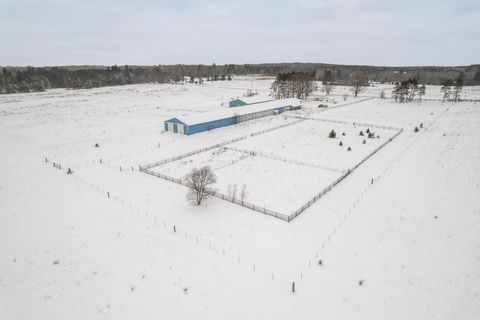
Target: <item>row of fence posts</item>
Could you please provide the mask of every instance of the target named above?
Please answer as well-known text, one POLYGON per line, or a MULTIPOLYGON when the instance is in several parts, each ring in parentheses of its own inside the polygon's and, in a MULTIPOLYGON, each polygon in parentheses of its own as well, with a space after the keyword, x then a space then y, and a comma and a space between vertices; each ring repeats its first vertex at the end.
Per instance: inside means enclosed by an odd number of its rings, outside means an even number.
POLYGON ((303 166, 311 167, 320 169, 342 173, 346 172, 345 171, 337 168, 332 168, 309 163, 280 157, 277 157, 271 154, 267 154, 263 152, 259 151, 241 149, 232 147, 225 147, 229 150, 231 150, 239 152, 248 154, 254 156, 259 156, 272 159, 303 166))
POLYGON ((403 129, 399 129, 394 135, 378 147, 371 153, 363 159, 353 167, 351 168, 339 178, 332 183, 324 189, 291 215, 290 214, 288 222, 292 220, 296 217, 306 209, 321 198, 334 187, 343 180, 355 170, 362 164, 386 145, 392 141, 400 134, 403 132, 403 129))
MULTIPOLYGON (((208 190, 208 193, 216 197, 242 206, 283 220, 289 222, 295 218, 301 213, 321 198, 335 186, 349 175, 374 154, 399 135, 404 129, 398 129, 397 133, 377 148, 353 167, 345 172, 336 180, 317 194, 298 209, 291 214, 284 214, 259 206, 246 202, 240 201, 216 191, 208 190)), ((150 170, 151 168, 187 157, 206 151, 224 146, 231 143, 246 139, 246 135, 241 137, 200 149, 164 160, 143 166, 139 165, 139 171, 170 181, 189 187, 182 179, 175 178, 150 170)), ((275 127, 278 128, 283 127, 301 122, 309 118, 302 118, 301 120, 280 126, 275 127)), ((337 120, 325 119, 329 122, 338 121, 340 124, 342 121, 337 120)), ((268 131, 264 130, 264 132, 268 132, 272 129, 268 131)), ((243 150, 237 149, 238 150, 244 152, 243 150)), ((228 148, 235 150, 235 148, 228 148)), ((345 121, 343 123, 349 123, 345 121)))
MULTIPOLYGON (((75 175, 71 175, 74 179, 82 183, 86 186, 110 199, 114 200, 129 208, 130 211, 140 213, 142 210, 138 207, 113 194, 109 191, 102 191, 99 186, 89 182, 75 175)), ((159 173, 149 170, 147 173, 167 179, 171 179, 170 181, 185 185, 181 179, 177 179, 163 175, 159 173)), ((268 214, 275 216, 275 212, 261 207, 257 207, 252 204, 244 203, 246 206, 250 205, 253 209, 253 210, 268 214)), ((220 193, 215 192, 215 196, 223 196, 224 199, 241 205, 241 201, 220 193)), ((272 281, 276 280, 280 280, 284 283, 288 281, 281 279, 272 272, 268 274, 272 281)), ((296 284, 294 280, 291 284, 291 292, 296 293, 296 284)), ((178 226, 174 223, 171 227, 174 233, 178 234, 178 226)), ((251 271, 258 272, 258 269, 253 262, 251 271)), ((209 250, 213 250, 217 253, 220 253, 212 247, 211 242, 209 242, 209 250)), ((54 168, 61 168, 60 164, 54 162, 54 168)), ((284 220, 288 220, 288 216, 277 216, 284 220)), ((237 256, 237 264, 244 260, 239 258, 241 256, 237 256)), ((163 224, 164 228, 167 228, 166 220, 163 220, 163 224)), ((145 169, 140 166, 138 170, 145 172, 145 169)), ((155 224, 157 224, 157 217, 153 216, 155 224)), ((149 217, 148 211, 145 211, 145 217, 149 217)), ((199 238, 195 237, 197 245, 199 242, 199 238)), ((303 273, 300 273, 300 279, 303 279, 303 273)), ((188 233, 184 232, 186 238, 188 238, 188 233)), ((222 250, 223 255, 225 255, 225 249, 222 250)), ((48 162, 47 157, 44 161, 48 162)))
MULTIPOLYGON (((149 215, 147 210, 143 210, 137 206, 108 191, 103 191, 99 186, 89 182, 75 175, 71 175, 74 179, 83 184, 87 187, 103 195, 107 198, 118 202, 123 206, 128 208, 131 212, 140 213, 144 211, 146 218, 153 218, 154 223, 157 227, 157 217, 154 215, 149 215)), ((257 264, 253 262, 248 263, 245 265, 245 259, 241 259, 240 255, 235 255, 235 261, 239 264, 243 264, 244 266, 250 266, 252 272, 258 273, 260 271, 257 264)), ((227 251, 223 248, 219 248, 212 245, 211 241, 208 241, 208 249, 223 256, 227 256, 227 251)), ((197 245, 201 242, 206 242, 206 240, 201 240, 198 236, 194 236, 185 231, 183 232, 185 239, 192 239, 197 245)), ((282 280, 279 276, 275 276, 275 272, 269 272, 263 271, 264 275, 268 276, 272 281, 276 280, 285 283, 289 282, 285 280, 282 280)), ((182 234, 177 224, 172 224, 171 229, 174 234, 182 234)), ((59 168, 62 166, 56 162, 52 162, 55 168, 59 168)), ((162 219, 164 228, 167 229, 167 224, 165 219, 162 219)), ((174 182, 181 183, 180 179, 173 179, 174 182)), ((46 157, 44 162, 50 162, 46 157)), ((141 172, 145 170, 144 168, 140 167, 141 172)))
MULTIPOLYGON (((223 199, 243 206, 253 210, 279 218, 288 222, 288 216, 260 206, 256 206, 242 200, 236 199, 214 191, 209 191, 212 195, 223 198, 223 199)), ((247 135, 239 138, 233 139, 220 144, 215 145, 182 155, 155 163, 152 167, 160 165, 186 157, 213 149, 229 144, 246 139, 247 135)), ((104 192, 100 190, 98 185, 96 186, 74 175, 73 176, 74 178, 88 186, 94 190, 105 195, 109 199, 117 200, 118 201, 125 205, 125 201, 107 191, 104 192)), ((186 185, 181 179, 178 179, 149 170, 139 165, 139 171, 141 171, 179 184, 186 185)), ((269 132, 304 121, 302 118, 301 120, 282 125, 255 133, 250 135, 253 136, 269 132)), ((134 167, 126 167, 118 166, 119 171, 134 171, 134 167)), ((61 164, 54 162, 53 163, 54 168, 62 169, 61 164)), ((275 273, 271 272, 271 281, 275 280, 275 273)), ((101 164, 107 164, 101 157, 98 161, 101 164)), ((130 203, 128 209, 133 210, 135 206, 130 203)), ((176 225, 173 225, 173 232, 176 233, 177 229, 176 225)), ((256 271, 255 263, 253 263, 253 271, 256 271)), ((238 264, 241 261, 240 256, 238 256, 238 264)), ((98 160, 93 160, 92 163, 97 163, 98 160)), ((212 249, 211 245, 209 242, 209 249, 212 249)), ((108 165, 113 168, 115 167, 108 163, 108 165)), ((140 212, 140 210, 137 206, 137 211, 140 212)), ((164 222, 164 227, 166 227, 165 219, 164 222)), ((44 162, 48 162, 47 157, 44 162)), ((144 216, 148 216, 147 211, 144 216)), ((225 250, 223 248, 223 254, 225 254, 225 250)), ((295 285, 293 281, 292 283, 294 288, 295 285)), ((198 236, 196 240, 198 244, 198 236)), ((187 238, 187 233, 184 234, 187 238)))
POLYGON ((397 131, 403 129, 398 127, 381 125, 369 123, 357 122, 355 121, 351 122, 343 120, 330 119, 322 118, 317 118, 301 116, 296 115, 294 116, 289 116, 287 117, 293 118, 307 120, 317 121, 331 123, 340 124, 344 124, 348 125, 369 127, 374 128, 388 130, 392 130, 397 131))
MULTIPOLYGON (((384 143, 380 146, 373 152, 354 167, 357 168, 370 157, 394 139, 403 132, 403 129, 399 129, 397 133, 384 143)), ((180 179, 176 179, 160 174, 139 166, 139 170, 160 177, 169 178, 173 181, 182 184, 182 182, 180 179)), ((348 175, 352 172, 350 170, 345 174, 341 178, 336 180, 332 185, 325 189, 331 190, 333 184, 333 186, 337 184, 348 175)), ((355 208, 356 204, 365 193, 366 189, 362 191, 362 192, 359 198, 355 202, 348 212, 350 215, 352 208, 355 208)), ((386 172, 393 162, 378 176, 374 179, 372 179, 371 184, 373 185, 374 181, 378 181, 382 174, 386 172)), ((291 292, 294 293, 296 292, 296 285, 295 281, 291 281, 291 292)), ((309 206, 322 196, 318 195, 308 202, 309 206)), ((55 168, 62 169, 60 164, 53 162, 53 165, 55 168)), ((108 191, 104 194, 106 194, 108 198, 111 198, 110 192, 108 191)), ((176 225, 173 225, 173 229, 174 233, 177 233, 176 225)), ((275 276, 273 272, 271 274, 271 279, 274 280, 275 276)), ((300 274, 300 279, 303 279, 303 271, 300 274)), ((330 240, 331 236, 329 233, 327 240, 327 242, 330 240)), ((84 180, 80 179, 80 180, 88 185, 88 183, 84 180)), ((325 246, 325 240, 322 245, 323 250, 325 246)), ((347 215, 345 213, 344 219, 346 222, 347 215)), ((96 189, 99 193, 100 191, 97 185, 96 189)), ((240 263, 240 256, 238 256, 238 263, 240 263)), ((253 264, 253 271, 255 271, 255 264, 253 264)), ((315 256, 318 258, 318 249, 315 256)), ((211 244, 209 241, 209 249, 211 249, 211 244)), ((393 160, 394 161, 398 160, 399 156, 393 160)), ((45 158, 45 162, 49 162, 47 158, 45 158)), ((196 237, 196 241, 198 245, 198 237, 196 237)), ((438 119, 437 117, 430 125, 438 119)), ((309 267, 311 264, 311 260, 309 260, 309 267)), ((164 227, 166 227, 165 219, 164 222, 164 227)), ((335 233, 337 228, 335 226, 334 233, 335 233)), ((122 204, 124 204, 124 200, 122 198, 122 204)), ((130 209, 132 209, 132 205, 130 203, 130 209)), ((185 237, 187 237, 187 233, 185 231, 185 237)), ((225 256, 225 251, 223 248, 223 253, 225 256)), ((117 197, 113 196, 113 198, 118 199, 117 197)), ((339 225, 341 227, 341 219, 339 225)), ((92 189, 94 184, 91 184, 92 189)), ((225 194, 221 196, 226 197, 225 194)), ((99 163, 102 163, 101 159, 99 163)), ((147 217, 147 212, 145 212, 145 213, 147 217)), ((290 219, 286 221, 290 221, 290 219)), ((156 216, 155 221, 156 223, 156 216)))
MULTIPOLYGON (((206 192, 211 195, 220 199, 231 202, 233 203, 261 213, 269 215, 283 220, 288 222, 288 215, 277 212, 266 208, 261 206, 258 206, 240 199, 236 199, 220 192, 209 189, 207 189, 206 192)), ((142 166, 139 166, 139 171, 149 174, 153 176, 161 178, 165 180, 177 183, 184 186, 188 187, 188 184, 184 181, 182 179, 176 178, 163 174, 153 171, 142 166)))
MULTIPOLYGON (((301 119, 299 120, 290 122, 290 123, 280 125, 270 128, 253 133, 250 134, 250 137, 252 137, 266 133, 273 131, 290 126, 297 124, 301 122, 305 121, 305 119, 301 119)), ((284 116, 287 118, 290 116, 284 116)))
POLYGON ((249 136, 251 137, 273 131, 302 122, 305 119, 301 119, 301 120, 288 123, 271 128, 246 135, 236 138, 225 141, 214 145, 209 146, 176 156, 145 165, 142 166, 147 169, 148 169, 185 158, 191 156, 210 150, 217 148, 240 141, 247 139, 249 136))
MULTIPOLYGON (((175 161, 213 149, 219 148, 248 138, 248 136, 246 135, 210 146, 199 149, 173 157, 144 165, 139 165, 139 171, 170 181, 175 182, 188 187, 181 179, 171 177, 167 175, 161 174, 149 169, 175 161)), ((288 221, 288 215, 284 214, 259 206, 243 201, 238 200, 221 193, 209 189, 208 193, 223 200, 226 200, 253 210, 259 212, 285 220, 283 221, 288 221)), ((271 128, 250 134, 250 137, 266 133, 305 121, 304 119, 300 119, 300 120, 281 125, 271 128)))
MULTIPOLYGON (((343 221, 344 224, 347 220, 347 217, 351 215, 352 211, 356 208, 358 204, 370 187, 371 187, 379 181, 383 175, 387 173, 393 166, 394 163, 398 161, 405 152, 408 151, 421 136, 419 135, 403 150, 384 168, 380 174, 370 180, 368 184, 362 191, 351 206, 344 215, 340 217, 339 223, 334 227, 333 232, 329 233, 323 242, 321 248, 316 250, 314 255, 317 259, 319 256, 319 251, 323 250, 328 243, 336 232, 341 226, 343 221)), ((404 131, 404 129, 399 129, 397 133, 393 136, 375 151, 372 154, 378 151, 382 147, 394 139, 404 131)), ((424 128, 427 129, 437 121, 440 116, 444 113, 450 109, 446 108, 443 112, 434 119, 430 124, 424 128)), ((311 259, 309 259, 308 264, 310 267, 311 263, 311 259)), ((292 290, 293 293, 293 287, 292 290)))

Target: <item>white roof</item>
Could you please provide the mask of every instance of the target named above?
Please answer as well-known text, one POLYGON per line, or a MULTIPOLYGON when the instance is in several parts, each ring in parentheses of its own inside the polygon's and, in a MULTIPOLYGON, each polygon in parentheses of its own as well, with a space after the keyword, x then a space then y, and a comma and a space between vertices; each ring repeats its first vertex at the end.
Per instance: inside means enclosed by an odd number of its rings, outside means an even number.
POLYGON ((274 100, 272 98, 272 97, 267 96, 263 96, 255 95, 254 96, 246 97, 239 97, 233 100, 240 100, 248 104, 263 102, 270 101, 274 100))
POLYGON ((325 95, 315 94, 314 93, 313 98, 316 98, 326 100, 332 100, 334 99, 330 97, 325 95))
POLYGON ((272 101, 243 106, 238 108, 228 108, 217 110, 201 113, 193 114, 185 116, 174 117, 187 125, 192 125, 233 117, 239 115, 244 115, 278 108, 288 106, 301 106, 301 100, 294 98, 289 99, 275 100, 272 101))

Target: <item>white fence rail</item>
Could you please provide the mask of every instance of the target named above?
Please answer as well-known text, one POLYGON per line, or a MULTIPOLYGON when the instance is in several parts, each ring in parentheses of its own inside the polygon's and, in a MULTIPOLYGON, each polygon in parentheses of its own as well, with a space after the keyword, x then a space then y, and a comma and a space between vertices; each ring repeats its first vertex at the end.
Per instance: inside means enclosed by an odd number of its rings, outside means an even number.
POLYGON ((352 122, 341 120, 332 119, 320 118, 310 117, 306 117, 295 115, 290 115, 286 117, 292 118, 317 121, 329 123, 342 124, 363 126, 368 127, 381 129, 399 131, 397 130, 402 130, 402 128, 392 126, 380 125, 376 124, 353 121, 352 122))
POLYGON ((289 216, 289 222, 296 217, 306 209, 321 198, 327 193, 334 187, 349 175, 362 164, 381 149, 390 142, 403 132, 403 129, 399 129, 394 135, 374 150, 374 151, 364 158, 354 166, 328 186, 297 210, 293 214, 289 216))
POLYGON ((259 151, 242 149, 238 148, 230 147, 225 147, 227 150, 231 150, 243 153, 254 156, 259 156, 276 160, 294 164, 304 166, 316 168, 340 173, 344 173, 346 170, 331 167, 323 166, 306 162, 300 161, 293 159, 289 159, 276 156, 259 151))
MULTIPOLYGON (((146 165, 139 165, 139 171, 176 183, 189 187, 183 179, 175 178, 149 169, 155 167, 213 149, 222 147, 245 139, 293 125, 306 120, 310 120, 343 124, 350 124, 397 131, 395 134, 346 172, 342 171, 342 175, 304 204, 294 212, 290 214, 284 214, 238 199, 229 196, 211 189, 205 191, 215 197, 225 200, 261 213, 269 215, 283 220, 289 222, 298 216, 305 210, 325 195, 367 160, 403 132, 403 128, 358 122, 351 122, 340 120, 304 117, 300 116, 288 116, 286 117, 299 119, 295 121, 243 136, 220 143, 196 150, 146 165)), ((298 161, 279 158, 277 159, 303 165, 316 166, 311 164, 305 163, 298 161)), ((255 152, 257 154, 259 152, 239 149, 228 147, 229 149, 247 153, 255 152)), ((326 168, 328 170, 341 171, 337 169, 326 168)), ((260 152, 261 156, 267 156, 271 157, 271 155, 266 155, 260 152)))
MULTIPOLYGON (((289 222, 289 216, 251 203, 238 199, 229 196, 217 191, 208 188, 205 192, 213 196, 236 204, 250 209, 255 211, 275 217, 289 222)), ((188 184, 182 179, 176 178, 150 170, 145 167, 139 166, 140 171, 175 183, 183 185, 188 187, 188 184)))

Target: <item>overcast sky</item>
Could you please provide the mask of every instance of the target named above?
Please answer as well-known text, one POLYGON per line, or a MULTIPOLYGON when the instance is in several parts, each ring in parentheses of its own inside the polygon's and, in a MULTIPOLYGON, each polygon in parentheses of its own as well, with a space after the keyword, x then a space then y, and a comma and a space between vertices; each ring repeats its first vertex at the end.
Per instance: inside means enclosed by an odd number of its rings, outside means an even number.
POLYGON ((106 65, 139 64, 143 65, 183 63, 187 64, 289 62, 320 62, 342 64, 392 65, 396 66, 415 65, 464 65, 480 63, 480 0, 401 0, 397 1, 381 0, 246 0, 220 0, 206 1, 184 0, 37 0, 0 0, 0 65, 66 65, 101 64, 106 65))

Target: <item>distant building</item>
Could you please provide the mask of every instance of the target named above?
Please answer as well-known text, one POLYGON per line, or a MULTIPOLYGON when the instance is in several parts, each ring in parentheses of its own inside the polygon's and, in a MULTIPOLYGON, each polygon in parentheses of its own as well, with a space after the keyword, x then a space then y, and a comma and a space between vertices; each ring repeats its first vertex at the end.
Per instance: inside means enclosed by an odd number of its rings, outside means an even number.
POLYGON ((234 99, 229 102, 229 107, 236 107, 250 105, 264 102, 273 101, 272 97, 267 97, 255 95, 254 96, 246 97, 242 97, 234 99))
POLYGON ((334 99, 324 95, 313 95, 313 100, 316 101, 327 103, 334 103, 335 101, 334 99))
POLYGON ((297 109, 301 108, 301 101, 298 99, 290 99, 276 100, 248 105, 241 108, 231 108, 223 109, 202 113, 194 114, 186 116, 172 118, 164 122, 164 131, 167 132, 189 135, 235 124, 267 116, 279 114, 285 111, 297 109))

